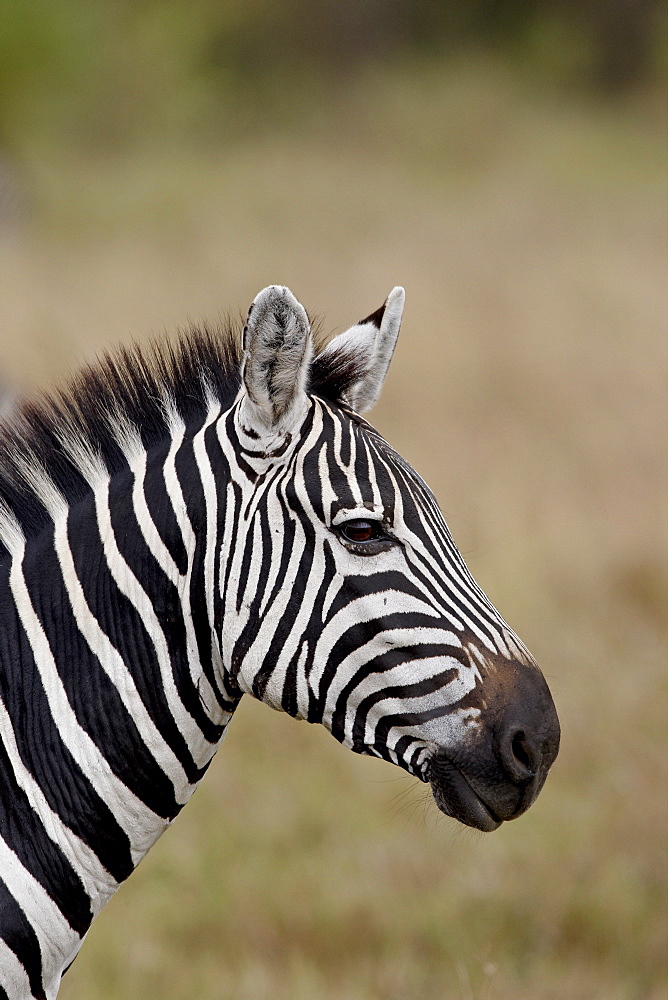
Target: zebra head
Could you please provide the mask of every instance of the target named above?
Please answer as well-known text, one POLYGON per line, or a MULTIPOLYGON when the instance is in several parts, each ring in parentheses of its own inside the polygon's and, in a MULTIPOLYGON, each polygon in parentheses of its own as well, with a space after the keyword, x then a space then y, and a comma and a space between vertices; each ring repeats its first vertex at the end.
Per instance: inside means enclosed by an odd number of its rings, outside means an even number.
POLYGON ((222 661, 242 690, 293 716, 322 724, 342 743, 356 752, 383 757, 430 783, 438 808, 468 825, 488 831, 524 812, 535 798, 558 751, 559 724, 549 689, 536 663, 474 581, 454 543, 433 494, 419 476, 360 415, 378 399, 399 332, 405 292, 396 287, 380 309, 332 341, 315 355, 307 313, 286 287, 270 286, 253 300, 245 327, 240 392, 226 419, 229 460, 237 465, 234 525, 227 521, 219 557, 222 661))

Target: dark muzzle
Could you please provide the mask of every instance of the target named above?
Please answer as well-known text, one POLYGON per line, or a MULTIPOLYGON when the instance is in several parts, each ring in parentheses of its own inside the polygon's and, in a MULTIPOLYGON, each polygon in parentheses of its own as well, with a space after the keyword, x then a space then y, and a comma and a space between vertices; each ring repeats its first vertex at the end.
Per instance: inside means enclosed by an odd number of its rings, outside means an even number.
POLYGON ((444 750, 436 753, 429 763, 428 776, 436 803, 443 812, 470 826, 486 831, 495 830, 502 822, 520 816, 536 798, 558 753, 560 737, 560 727, 554 703, 546 683, 537 667, 517 664, 511 684, 503 683, 503 689, 510 688, 511 697, 500 698, 501 688, 499 683, 496 697, 489 700, 488 677, 483 683, 487 708, 481 710, 478 734, 454 753, 444 750))

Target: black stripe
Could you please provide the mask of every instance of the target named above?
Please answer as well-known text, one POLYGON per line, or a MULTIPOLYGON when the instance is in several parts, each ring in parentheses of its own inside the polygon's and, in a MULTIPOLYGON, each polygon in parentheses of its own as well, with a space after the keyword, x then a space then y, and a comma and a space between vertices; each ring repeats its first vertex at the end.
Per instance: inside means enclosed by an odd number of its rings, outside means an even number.
MULTIPOLYGON (((309 635, 307 639, 309 646, 309 652, 305 668, 307 677, 309 676, 313 667, 314 651, 325 620, 324 602, 331 583, 336 573, 336 563, 329 540, 325 538, 324 547, 324 554, 325 566, 315 599, 309 625, 309 635)), ((309 701, 307 719, 310 723, 322 722, 322 706, 315 692, 309 687, 309 701)))
POLYGON ((403 573, 393 570, 381 572, 371 572, 366 575, 351 575, 347 576, 335 596, 327 613, 326 623, 330 622, 337 614, 355 600, 361 597, 393 591, 413 597, 424 605, 424 614, 432 613, 432 626, 437 627, 442 624, 442 620, 434 616, 432 605, 425 598, 425 594, 403 573))
POLYGON ((336 641, 330 651, 321 677, 319 689, 321 702, 326 698, 326 694, 335 677, 338 668, 343 659, 384 632, 390 630, 399 629, 434 628, 437 623, 433 616, 411 612, 394 612, 380 619, 354 622, 336 641))
MULTIPOLYGON (((25 969, 29 980, 31 991, 35 1000, 46 1000, 41 977, 42 957, 38 939, 25 914, 0 876, 0 935, 25 969)), ((8 996, 0 985, 0 1000, 8 996)))
MULTIPOLYGON (((191 784, 199 781, 204 772, 194 761, 190 749, 171 712, 162 681, 155 636, 150 633, 140 613, 131 601, 123 595, 108 571, 104 591, 99 588, 98 573, 90 571, 91 555, 77 545, 75 563, 92 612, 127 666, 143 702, 153 722, 182 765, 191 784)), ((130 500, 129 485, 118 476, 109 487, 109 504, 114 535, 119 551, 142 586, 159 621, 178 688, 177 663, 185 674, 183 683, 192 692, 185 640, 186 634, 180 595, 175 585, 168 579, 147 547, 130 500)), ((95 557, 106 567, 101 541, 95 539, 95 557)), ((70 548, 76 548, 72 539, 70 548)))
MULTIPOLYGON (((196 459, 193 440, 189 438, 188 445, 184 444, 177 454, 177 470, 182 487, 186 508, 195 537, 194 551, 190 553, 191 572, 190 587, 188 597, 198 651, 198 659, 213 691, 218 693, 219 683, 213 671, 214 644, 213 621, 209 621, 209 609, 207 605, 206 556, 208 543, 208 514, 202 474, 196 459)), ((223 733, 225 727, 212 723, 198 696, 197 714, 193 715, 209 742, 217 743, 223 733)), ((214 422, 204 431, 204 449, 209 457, 212 449, 216 458, 220 455, 214 422)), ((178 691, 183 691, 182 697, 189 710, 192 704, 188 692, 192 687, 189 671, 178 691)), ((225 481, 216 477, 216 493, 224 493, 225 481)), ((220 521, 218 516, 212 527, 217 536, 220 521)), ((214 562, 216 558, 216 538, 212 550, 214 562)), ((218 702, 222 707, 225 698, 221 696, 218 702)), ((208 474, 205 465, 204 474, 208 474)))
POLYGON ((184 574, 187 569, 187 552, 180 532, 180 528, 168 494, 164 476, 166 458, 172 443, 171 438, 155 445, 149 452, 147 457, 144 493, 147 506, 159 535, 172 557, 180 573, 184 574))
MULTIPOLYGON (((414 577, 423 589, 423 598, 434 606, 444 617, 452 615, 454 609, 452 602, 448 602, 446 594, 443 589, 444 585, 442 578, 437 581, 426 574, 424 562, 419 560, 412 549, 405 548, 404 552, 410 573, 414 577)), ((459 616, 453 626, 460 631, 464 624, 459 616)))
MULTIPOLYGON (((238 541, 240 520, 241 516, 241 506, 242 492, 240 487, 237 482, 232 482, 232 488, 234 500, 232 509, 228 513, 228 517, 232 516, 232 530, 229 545, 230 554, 234 552, 238 541)), ((222 599, 220 603, 221 611, 221 616, 223 610, 228 604, 229 597, 228 592, 231 581, 231 574, 233 559, 229 557, 225 569, 221 595, 222 599)), ((222 631, 224 623, 222 618, 216 622, 217 628, 222 631)))
POLYGON ((220 686, 224 681, 217 668, 220 643, 220 632, 216 627, 216 616, 219 612, 220 603, 219 598, 220 569, 219 544, 222 537, 227 511, 227 487, 230 477, 229 463, 221 448, 218 433, 220 417, 207 427, 204 440, 206 453, 214 480, 216 496, 216 519, 214 524, 215 540, 212 563, 213 571, 213 621, 209 621, 205 595, 204 562, 202 561, 200 582, 206 614, 206 622, 199 615, 195 623, 199 637, 200 629, 197 624, 202 622, 201 627, 206 633, 208 646, 215 644, 216 648, 210 650, 209 659, 202 661, 202 667, 212 689, 217 695, 219 705, 225 711, 232 711, 237 704, 229 701, 230 692, 220 686))
MULTIPOLYGON (((454 668, 449 668, 441 673, 428 677, 423 678, 413 684, 397 685, 390 685, 378 691, 373 692, 362 699, 357 708, 352 730, 352 738, 354 743, 361 743, 365 741, 366 721, 371 710, 378 702, 388 699, 396 698, 405 701, 439 691, 455 679, 459 672, 454 668)), ((461 700, 449 705, 450 711, 455 711, 461 707, 461 700)))
MULTIPOLYGON (((465 698, 450 705, 440 705, 428 710, 417 712, 407 712, 384 716, 376 726, 376 739, 374 746, 381 747, 386 745, 389 732, 392 728, 409 729, 415 729, 423 726, 426 722, 446 717, 466 705, 465 698)), ((404 767, 408 768, 408 762, 401 762, 404 767)))
POLYGON ((394 746, 394 750, 398 757, 403 757, 408 760, 410 768, 423 780, 426 780, 423 770, 417 768, 417 760, 420 754, 424 754, 424 746, 412 736, 406 735, 402 735, 394 746), (417 743, 412 753, 408 758, 408 748, 417 743))
POLYGON ((257 474, 255 470, 243 457, 244 449, 239 439, 234 422, 234 409, 229 412, 225 422, 225 430, 235 456, 235 460, 238 468, 242 471, 250 482, 253 483, 257 480, 257 474))
POLYGON ((254 553, 253 522, 246 522, 246 533, 244 541, 244 547, 240 571, 237 583, 236 604, 236 613, 240 614, 243 601, 249 582, 251 561, 254 553))
POLYGON ((79 878, 60 848, 48 836, 41 821, 32 808, 24 791, 18 784, 4 745, 0 743, 0 836, 56 904, 69 924, 78 934, 83 935, 89 927, 92 917, 89 898, 79 878))
MULTIPOLYGON (((207 741, 215 744, 220 740, 223 731, 221 727, 212 722, 204 709, 197 689, 192 682, 181 602, 171 584, 166 592, 146 578, 146 568, 139 567, 135 575, 158 609, 164 612, 167 620, 163 631, 167 644, 177 691, 184 708, 193 719, 207 741), (171 594, 165 607, 161 607, 165 592, 171 594)), ((185 500, 192 489, 201 491, 198 469, 194 460, 192 438, 189 433, 184 438, 175 456, 174 468, 185 500)), ((160 670, 153 643, 149 636, 145 642, 146 632, 136 611, 132 609, 124 611, 136 625, 143 649, 151 656, 150 665, 146 662, 143 666, 149 681, 159 684, 160 670)), ((115 534, 123 525, 124 513, 128 510, 129 498, 120 491, 110 490, 110 504, 115 534)), ((191 781, 200 779, 205 770, 190 767, 185 768, 191 781)), ((130 634, 134 635, 134 625, 124 624, 130 634)), ((199 428, 201 421, 194 427, 195 433, 199 428)))
MULTIPOLYGON (((283 530, 280 537, 281 552, 279 568, 273 588, 266 607, 265 614, 269 613, 276 599, 285 587, 286 573, 294 543, 297 524, 295 520, 290 519, 283 522, 283 530)), ((233 656, 233 663, 237 671, 257 633, 260 609, 260 601, 257 596, 252 601, 249 609, 248 620, 234 647, 233 656)), ((268 679, 269 673, 264 683, 263 690, 268 679)))
MULTIPOLYGON (((285 552, 285 530, 287 526, 284 518, 282 532, 277 524, 272 527, 279 532, 279 539, 274 544, 274 533, 270 524, 266 505, 261 505, 253 514, 259 520, 261 541, 259 552, 254 544, 255 527, 252 521, 246 524, 246 539, 237 593, 237 613, 240 610, 248 589, 251 563, 260 561, 259 570, 256 575, 256 584, 254 592, 249 596, 251 603, 251 617, 257 629, 257 616, 262 605, 269 581, 272 563, 278 558, 278 552, 282 544, 285 552)), ((275 585, 272 595, 277 590, 275 585)), ((279 577, 280 583, 285 583, 279 577)))
MULTIPOLYGON (((378 447, 379 438, 367 434, 366 439, 371 457, 373 469, 377 484, 378 491, 383 503, 385 517, 390 525, 394 525, 395 521, 396 495, 396 489, 395 484, 389 472, 389 465, 386 456, 378 447)), ((396 479, 396 469, 393 470, 396 479)))
MULTIPOLYGON (((192 436, 199 429, 199 425, 188 432, 177 452, 175 462, 176 471, 195 535, 197 565, 193 569, 193 574, 202 589, 196 603, 203 602, 199 609, 199 619, 195 623, 208 632, 209 627, 203 576, 206 516, 203 493, 199 470, 195 459, 192 436)), ((191 716, 207 741, 215 746, 221 738, 224 728, 211 720, 203 705, 197 688, 192 682, 184 630, 179 634, 174 631, 168 635, 170 642, 169 649, 174 677, 179 697, 185 709, 191 716)), ((207 652, 202 652, 211 659, 210 645, 207 652)))
MULTIPOLYGON (((348 702, 351 693, 356 689, 372 674, 388 671, 401 664, 419 662, 430 658, 461 655, 461 649, 443 644, 417 644, 410 646, 396 646, 364 663, 353 675, 339 693, 332 721, 332 733, 339 739, 343 738, 346 717, 351 708, 348 702)), ((439 690, 452 681, 459 672, 457 668, 451 667, 444 672, 423 678, 415 683, 385 689, 381 692, 374 692, 362 700, 357 708, 355 726, 358 726, 358 720, 364 715, 363 723, 369 710, 377 701, 387 697, 401 696, 407 698, 439 690), (390 691, 396 692, 391 696, 390 691)), ((407 670, 405 675, 410 676, 411 671, 407 670)))
MULTIPOLYGON (((338 413, 334 413, 328 408, 326 412, 329 418, 338 422, 340 429, 341 442, 340 447, 340 459, 343 465, 349 466, 351 458, 351 446, 354 424, 344 416, 338 413)), ((334 444, 334 426, 330 428, 325 428, 325 437, 334 444)), ((326 424, 325 419, 322 424, 326 424)))
POLYGON ((400 738, 395 746, 395 752, 408 759, 410 768, 423 781, 427 782, 427 773, 425 764, 419 765, 418 759, 421 755, 424 763, 425 759, 424 747, 418 742, 414 749, 412 754, 408 758, 408 745, 417 742, 409 737, 405 736, 400 738))
MULTIPOLYGON (((294 593, 301 595, 302 599, 289 601, 273 634, 269 647, 262 664, 254 679, 253 692, 257 698, 262 699, 269 678, 282 653, 284 646, 294 627, 295 621, 301 611, 303 595, 307 594, 310 573, 313 562, 315 533, 310 522, 305 519, 299 524, 304 534, 303 548, 294 578, 290 583, 294 593)), ((296 712, 296 702, 288 697, 288 705, 296 712)), ((302 539, 297 536, 297 544, 301 544, 302 539)))
MULTIPOLYGON (((49 806, 69 828, 95 852, 103 865, 117 882, 124 880, 133 869, 128 838, 63 743, 57 725, 53 719, 39 673, 35 665, 31 647, 18 618, 13 600, 9 597, 0 603, 0 663, 13 666, 11 670, 0 670, 0 695, 10 718, 22 762, 41 788, 49 806)), ((0 593, 8 594, 8 567, 0 565, 0 593)))
MULTIPOLYGON (((119 589, 106 567, 102 545, 97 537, 90 546, 81 546, 70 531, 70 546, 79 578, 90 610, 121 657, 133 679, 142 702, 156 727, 183 767, 189 781, 193 783, 200 779, 201 773, 171 712, 162 681, 155 641, 135 606, 119 589), (105 586, 100 589, 95 560, 104 567, 105 586)), ((147 547, 125 491, 114 488, 110 491, 111 521, 119 551, 140 583, 149 591, 149 599, 159 621, 168 649, 175 648, 184 640, 185 630, 179 594, 175 585, 167 578, 147 547)))
POLYGON ((360 491, 362 499, 362 504, 371 506, 374 502, 374 495, 372 481, 373 473, 369 463, 369 457, 365 441, 366 435, 358 425, 351 425, 354 431, 355 445, 355 452, 354 473, 358 487, 360 491))
MULTIPOLYGON (((25 554, 25 574, 33 599, 33 605, 49 643, 58 672, 79 725, 86 731, 107 761, 114 774, 153 811, 164 818, 172 819, 178 811, 172 783, 152 757, 139 730, 123 704, 118 691, 90 650, 78 628, 62 580, 61 570, 51 540, 47 543, 43 534, 39 553, 34 547, 25 554)), ((69 512, 68 531, 77 571, 87 597, 98 595, 98 606, 93 612, 129 630, 128 622, 121 620, 125 610, 104 562, 98 532, 90 509, 93 499, 89 497, 69 512)), ((137 645, 135 655, 140 658, 143 650, 137 645)))
POLYGON ((431 582, 424 574, 414 555, 407 554, 407 559, 414 574, 431 594, 433 603, 442 610, 444 617, 452 621, 453 627, 460 631, 466 631, 475 635, 475 641, 484 643, 486 638, 494 649, 498 649, 498 642, 502 625, 489 605, 474 603, 477 595, 471 592, 464 592, 456 579, 449 577, 441 577, 435 586, 431 582))

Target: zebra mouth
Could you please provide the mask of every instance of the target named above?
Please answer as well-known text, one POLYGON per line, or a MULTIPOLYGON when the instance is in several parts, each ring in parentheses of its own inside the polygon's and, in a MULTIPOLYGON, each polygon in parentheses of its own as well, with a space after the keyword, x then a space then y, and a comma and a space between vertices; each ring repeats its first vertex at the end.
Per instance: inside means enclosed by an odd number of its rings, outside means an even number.
POLYGON ((483 799, 474 790, 459 769, 450 761, 440 756, 433 760, 429 773, 429 779, 434 799, 439 809, 444 813, 467 825, 484 832, 495 831, 503 821, 483 799))

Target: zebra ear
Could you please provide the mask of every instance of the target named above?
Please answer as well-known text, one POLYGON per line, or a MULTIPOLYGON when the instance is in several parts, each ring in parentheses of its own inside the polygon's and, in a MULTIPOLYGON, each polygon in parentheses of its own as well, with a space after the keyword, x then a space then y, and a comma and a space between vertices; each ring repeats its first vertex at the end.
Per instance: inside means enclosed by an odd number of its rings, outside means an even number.
POLYGON ((250 306, 243 334, 243 348, 242 377, 247 396, 246 406, 252 423, 258 422, 263 429, 276 429, 292 422, 300 408, 306 405, 306 384, 312 351, 312 340, 309 321, 304 309, 287 287, 272 285, 261 291, 250 306))
POLYGON ((380 394, 395 348, 400 328, 406 292, 398 285, 390 293, 383 306, 348 330, 332 339, 322 353, 339 353, 351 354, 357 357, 365 374, 346 388, 344 392, 345 401, 358 413, 366 412, 375 404, 380 394))

